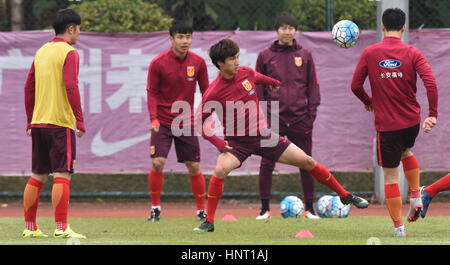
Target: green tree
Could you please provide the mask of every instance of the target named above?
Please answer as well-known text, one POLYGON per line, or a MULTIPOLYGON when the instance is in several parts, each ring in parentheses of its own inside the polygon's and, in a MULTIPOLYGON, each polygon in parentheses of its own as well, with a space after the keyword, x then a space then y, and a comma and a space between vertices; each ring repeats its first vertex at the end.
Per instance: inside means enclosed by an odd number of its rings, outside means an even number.
MULTIPOLYGON (((343 19, 351 20, 357 24, 360 29, 376 29, 376 12, 377 6, 376 1, 370 1, 366 0, 362 1, 358 0, 333 0, 333 17, 334 19, 333 24, 343 19)), ((303 31, 327 31, 326 22, 326 0, 292 0, 287 2, 284 10, 290 12, 297 17, 299 24, 299 29, 303 31)))
POLYGON ((171 17, 163 14, 163 9, 158 6, 154 3, 148 3, 141 0, 98 0, 96 1, 84 1, 79 4, 74 4, 68 7, 77 11, 82 18, 82 30, 85 31, 110 33, 125 32, 146 32, 168 30, 173 20, 171 17))

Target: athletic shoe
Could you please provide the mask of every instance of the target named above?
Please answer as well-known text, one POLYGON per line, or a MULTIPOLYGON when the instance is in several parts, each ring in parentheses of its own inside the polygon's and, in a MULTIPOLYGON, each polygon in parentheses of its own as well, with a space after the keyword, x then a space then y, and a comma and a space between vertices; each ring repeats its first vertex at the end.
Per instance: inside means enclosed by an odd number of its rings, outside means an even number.
POLYGON ((401 226, 396 228, 395 227, 394 233, 394 237, 406 237, 406 233, 404 225, 401 226))
POLYGON ((77 233, 72 230, 69 225, 68 225, 65 231, 64 232, 58 231, 60 230, 55 229, 53 236, 55 238, 71 238, 86 239, 86 236, 77 233))
POLYGON ((160 220, 161 210, 157 208, 152 208, 151 212, 148 218, 148 221, 152 222, 156 222, 160 220))
POLYGON ((260 215, 256 217, 256 220, 267 220, 272 219, 272 215, 271 215, 270 211, 266 210, 261 210, 260 215))
POLYGON ((310 219, 320 219, 320 217, 316 215, 315 215, 309 211, 305 211, 302 216, 303 218, 310 219))
POLYGON ((207 214, 206 211, 202 210, 198 210, 197 213, 197 218, 198 220, 203 222, 206 221, 207 214))
POLYGON ((26 229, 23 232, 22 237, 25 238, 45 238, 49 236, 45 234, 39 229, 38 229, 34 231, 26 229))
POLYGON ((420 189, 420 196, 422 201, 423 207, 423 208, 420 214, 422 218, 425 218, 426 214, 427 211, 430 203, 433 198, 428 193, 424 191, 424 188, 427 186, 422 186, 420 189))
POLYGON ((420 197, 416 198, 410 198, 410 206, 407 220, 409 221, 407 222, 413 222, 417 220, 423 208, 422 201, 420 197))
POLYGON ((214 224, 211 223, 207 221, 203 222, 199 227, 193 229, 193 231, 198 232, 214 232, 214 224))
POLYGON ((342 203, 347 205, 351 203, 357 207, 358 208, 367 208, 369 204, 370 203, 366 200, 362 198, 352 194, 349 194, 346 198, 342 200, 342 197, 341 200, 342 203))

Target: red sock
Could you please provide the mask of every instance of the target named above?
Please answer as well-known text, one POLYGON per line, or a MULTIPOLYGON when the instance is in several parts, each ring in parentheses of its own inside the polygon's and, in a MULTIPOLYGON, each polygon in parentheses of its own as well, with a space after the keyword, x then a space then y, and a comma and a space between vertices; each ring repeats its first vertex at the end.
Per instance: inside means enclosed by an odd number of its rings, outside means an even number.
POLYGON ((40 197, 40 193, 44 183, 31 177, 30 178, 25 188, 23 200, 24 200, 24 213, 26 229, 33 231, 37 230, 36 219, 36 215, 40 197))
POLYGON ((52 191, 52 203, 54 210, 56 229, 60 231, 65 231, 67 227, 67 222, 68 210, 70 195, 70 180, 60 177, 54 179, 52 191))
POLYGON ((401 217, 402 203, 402 201, 398 183, 394 183, 396 184, 388 184, 384 186, 385 196, 386 200, 386 204, 390 215, 395 227, 399 227, 403 225, 401 217))
POLYGON ((317 162, 316 166, 310 171, 309 172, 314 179, 330 188, 338 194, 340 198, 345 199, 349 194, 337 181, 334 177, 327 169, 317 162))
POLYGON ((214 217, 217 206, 221 196, 222 196, 224 183, 225 178, 218 178, 213 175, 209 183, 208 189, 207 210, 207 217, 206 221, 211 222, 209 223, 214 223, 214 217))
POLYGON ((150 193, 152 202, 152 206, 160 206, 160 198, 162 190, 163 184, 163 172, 156 172, 152 170, 151 170, 148 178, 150 193))
POLYGON ((405 177, 408 183, 409 189, 411 193, 411 198, 416 198, 420 197, 420 180, 419 165, 414 155, 409 156, 409 157, 402 159, 403 170, 405 175, 405 177))
POLYGON ((197 210, 204 210, 205 208, 205 194, 206 196, 205 180, 204 176, 201 171, 199 174, 195 175, 191 175, 190 178, 191 188, 195 198, 197 207, 197 210))
POLYGON ((433 197, 438 193, 445 190, 450 190, 450 174, 447 174, 447 175, 428 186, 423 190, 430 195, 432 197, 433 197))

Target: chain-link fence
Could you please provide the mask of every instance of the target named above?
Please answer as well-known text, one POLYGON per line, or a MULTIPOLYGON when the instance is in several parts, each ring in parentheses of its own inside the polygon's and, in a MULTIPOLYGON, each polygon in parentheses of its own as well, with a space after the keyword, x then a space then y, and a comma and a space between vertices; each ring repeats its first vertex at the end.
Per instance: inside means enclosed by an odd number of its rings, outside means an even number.
MULTIPOLYGON (((154 9, 160 8, 165 16, 175 19, 183 19, 191 22, 195 30, 234 30, 238 28, 245 30, 272 30, 273 20, 276 14, 282 11, 288 11, 294 14, 298 19, 301 30, 306 31, 325 31, 330 30, 332 25, 343 18, 352 20, 362 29, 376 29, 376 11, 377 1, 373 0, 247 0, 230 0, 226 1, 218 0, 93 0, 0 0, 0 31, 23 30, 38 30, 51 28, 51 20, 57 10, 63 8, 80 8, 84 5, 89 7, 90 12, 83 16, 84 20, 91 19, 95 16, 99 17, 106 23, 113 24, 117 21, 104 19, 112 12, 118 12, 117 16, 130 10, 131 6, 135 5, 139 6, 150 5, 154 9), (118 6, 121 8, 115 10, 112 6, 118 6), (94 9, 95 4, 98 10, 94 9)), ((449 18, 450 1, 434 0, 409 0, 410 28, 450 28, 450 16, 449 18)), ((133 24, 145 23, 139 20, 139 15, 133 18, 133 24)), ((151 31, 151 29, 141 29, 141 31, 151 31)))

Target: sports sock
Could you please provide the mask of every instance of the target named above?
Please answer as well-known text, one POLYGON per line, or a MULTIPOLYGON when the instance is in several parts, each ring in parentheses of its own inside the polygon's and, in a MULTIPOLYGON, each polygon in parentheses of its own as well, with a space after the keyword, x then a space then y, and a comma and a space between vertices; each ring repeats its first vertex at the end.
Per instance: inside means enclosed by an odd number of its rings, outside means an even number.
POLYGON ((399 227, 403 225, 402 220, 401 212, 402 208, 402 201, 399 188, 398 183, 393 183, 395 184, 386 184, 384 187, 386 202, 387 207, 395 228, 399 227))
POLYGON ((70 196, 70 180, 60 177, 54 179, 52 191, 52 203, 54 211, 55 221, 57 231, 65 231, 67 227, 68 208, 70 196))
POLYGON ((207 210, 207 216, 206 221, 211 222, 209 223, 214 223, 214 219, 216 208, 217 210, 218 203, 223 192, 224 182, 225 178, 218 178, 213 175, 212 175, 208 188, 207 210))
POLYGON ((270 199, 261 199, 262 207, 262 211, 270 211, 270 199))
POLYGON ((349 194, 339 183, 334 177, 327 169, 317 162, 316 166, 310 171, 309 172, 314 179, 330 188, 338 194, 340 198, 345 199, 349 194))
POLYGON ((34 178, 30 177, 24 191, 24 198, 23 196, 24 203, 24 211, 25 223, 26 229, 33 231, 37 230, 36 219, 36 215, 39 202, 40 194, 42 188, 44 183, 34 178))
POLYGON ((305 210, 311 212, 309 213, 315 214, 313 206, 313 202, 310 202, 305 200, 305 210))
POLYGON ((411 192, 411 198, 416 198, 420 197, 420 180, 419 165, 414 155, 409 156, 409 157, 402 159, 403 168, 406 180, 407 180, 410 192, 411 192))
POLYGON ((447 174, 447 175, 438 180, 432 184, 424 188, 424 191, 427 193, 432 197, 433 197, 438 193, 445 190, 450 190, 450 174, 447 174))
POLYGON ((197 210, 204 210, 205 208, 205 199, 206 195, 205 180, 204 176, 201 171, 200 173, 195 175, 191 175, 190 178, 191 189, 194 195, 194 197, 196 201, 197 210))
POLYGON ((156 172, 152 170, 151 170, 148 177, 148 180, 150 192, 152 202, 152 206, 160 206, 160 198, 162 190, 163 184, 163 172, 156 172))

